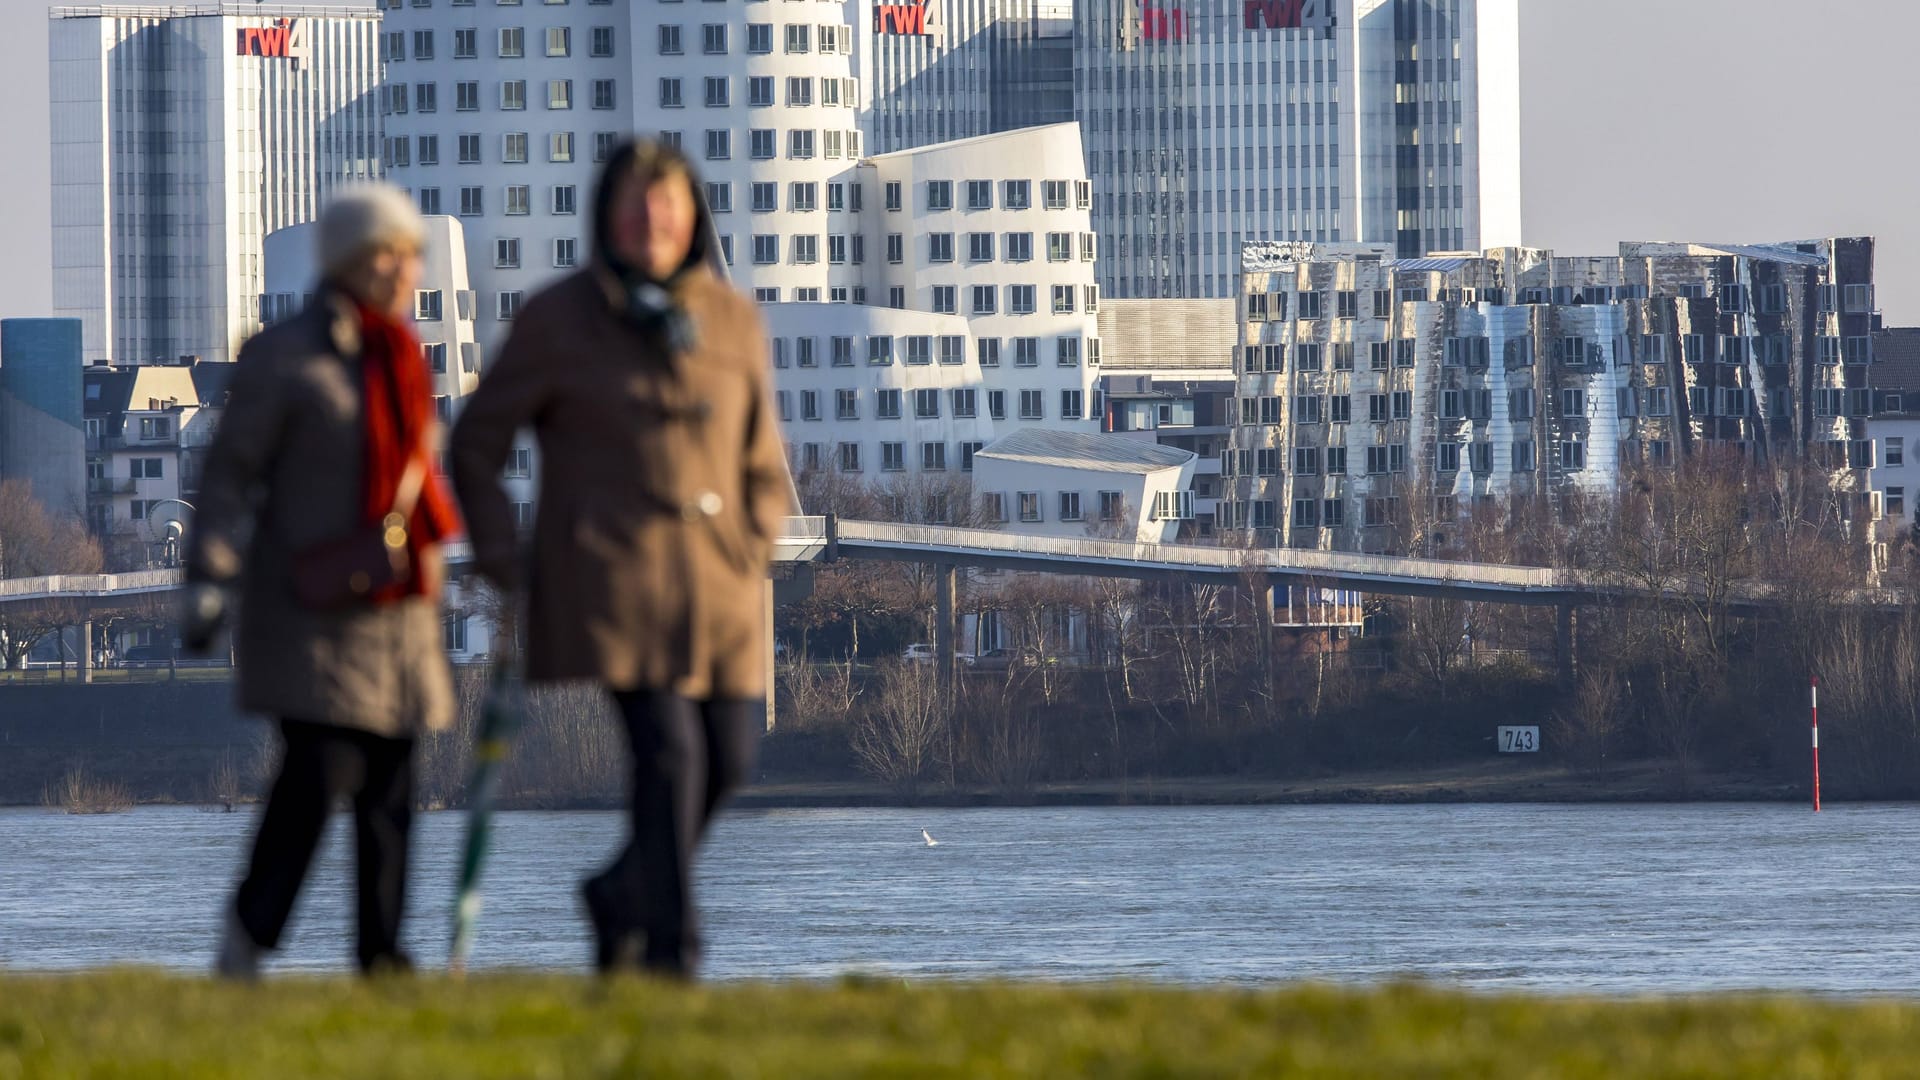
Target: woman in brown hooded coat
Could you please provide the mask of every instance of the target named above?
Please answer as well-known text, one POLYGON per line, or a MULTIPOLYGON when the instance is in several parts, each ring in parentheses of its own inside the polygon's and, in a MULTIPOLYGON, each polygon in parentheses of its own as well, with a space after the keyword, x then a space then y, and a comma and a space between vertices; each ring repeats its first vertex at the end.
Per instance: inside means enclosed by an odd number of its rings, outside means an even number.
POLYGON ((528 587, 527 674, 531 680, 592 679, 612 690, 632 747, 631 837, 616 863, 582 887, 604 970, 638 965, 660 973, 691 975, 699 962, 700 940, 690 881, 696 845, 719 804, 746 776, 765 717, 765 583, 772 543, 791 500, 771 393, 764 331, 755 305, 714 273, 710 223, 691 166, 676 150, 643 141, 620 149, 607 164, 596 195, 594 262, 533 297, 456 424, 451 445, 452 470, 481 573, 502 587, 528 587), (539 505, 525 574, 509 503, 498 481, 517 429, 532 428, 540 453, 539 505))

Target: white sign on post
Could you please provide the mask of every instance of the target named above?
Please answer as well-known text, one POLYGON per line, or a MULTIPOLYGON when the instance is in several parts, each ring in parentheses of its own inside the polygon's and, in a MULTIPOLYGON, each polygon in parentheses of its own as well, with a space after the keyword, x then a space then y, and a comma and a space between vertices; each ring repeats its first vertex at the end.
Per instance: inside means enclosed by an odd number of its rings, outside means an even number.
POLYGON ((1538 726, 1499 726, 1496 730, 1496 742, 1498 753, 1523 753, 1538 752, 1540 745, 1539 730, 1538 726))

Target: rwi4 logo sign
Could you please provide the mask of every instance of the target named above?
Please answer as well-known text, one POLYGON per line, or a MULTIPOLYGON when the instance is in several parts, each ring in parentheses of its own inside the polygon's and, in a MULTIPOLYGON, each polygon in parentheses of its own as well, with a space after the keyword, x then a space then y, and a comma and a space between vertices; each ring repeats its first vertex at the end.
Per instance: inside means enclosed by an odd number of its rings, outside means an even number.
POLYGON ((237 55, 289 59, 299 62, 307 57, 307 42, 305 26, 301 20, 278 19, 268 26, 238 28, 237 55))
POLYGON ((1248 30, 1263 29, 1269 30, 1306 28, 1325 29, 1334 25, 1334 0, 1243 0, 1243 27, 1248 30))
POLYGON ((1184 13, 1180 8, 1164 8, 1149 6, 1142 9, 1140 19, 1141 39, 1148 41, 1183 41, 1186 37, 1184 13))
POLYGON ((933 0, 921 0, 915 3, 881 3, 874 6, 874 29, 877 34, 927 37, 937 45, 944 40, 944 27, 933 0))

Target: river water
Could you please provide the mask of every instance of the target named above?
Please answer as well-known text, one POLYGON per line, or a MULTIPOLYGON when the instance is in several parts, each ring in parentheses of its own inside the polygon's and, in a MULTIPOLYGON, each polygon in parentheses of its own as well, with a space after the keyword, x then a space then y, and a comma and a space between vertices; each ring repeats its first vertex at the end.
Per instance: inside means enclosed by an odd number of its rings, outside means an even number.
MULTIPOLYGON (((700 867, 713 978, 814 978, 854 972, 913 977, 1366 982, 1413 976, 1474 988, 1622 992, 1757 988, 1845 993, 1920 993, 1920 807, 1886 805, 1836 806, 1816 816, 1802 806, 1694 804, 1621 806, 1508 805, 739 811, 719 824, 700 867)), ((133 963, 201 971, 211 959, 219 907, 243 857, 254 814, 148 807, 111 816, 75 817, 39 810, 0 810, 0 968, 52 969, 133 963)), ((583 970, 590 947, 572 884, 618 844, 618 814, 517 812, 499 816, 474 964, 583 970)), ((343 970, 350 954, 350 836, 337 818, 275 970, 343 970)), ((408 941, 421 963, 443 963, 454 868, 464 817, 440 812, 418 819, 408 941)))

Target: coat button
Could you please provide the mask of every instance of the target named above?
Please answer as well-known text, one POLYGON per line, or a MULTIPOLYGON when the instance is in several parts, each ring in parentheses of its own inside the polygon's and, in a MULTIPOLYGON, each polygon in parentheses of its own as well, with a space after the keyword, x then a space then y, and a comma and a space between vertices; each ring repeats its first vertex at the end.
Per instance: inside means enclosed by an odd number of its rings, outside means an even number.
POLYGON ((697 501, 698 512, 707 517, 717 516, 723 509, 723 501, 720 495, 711 491, 702 492, 697 501))

